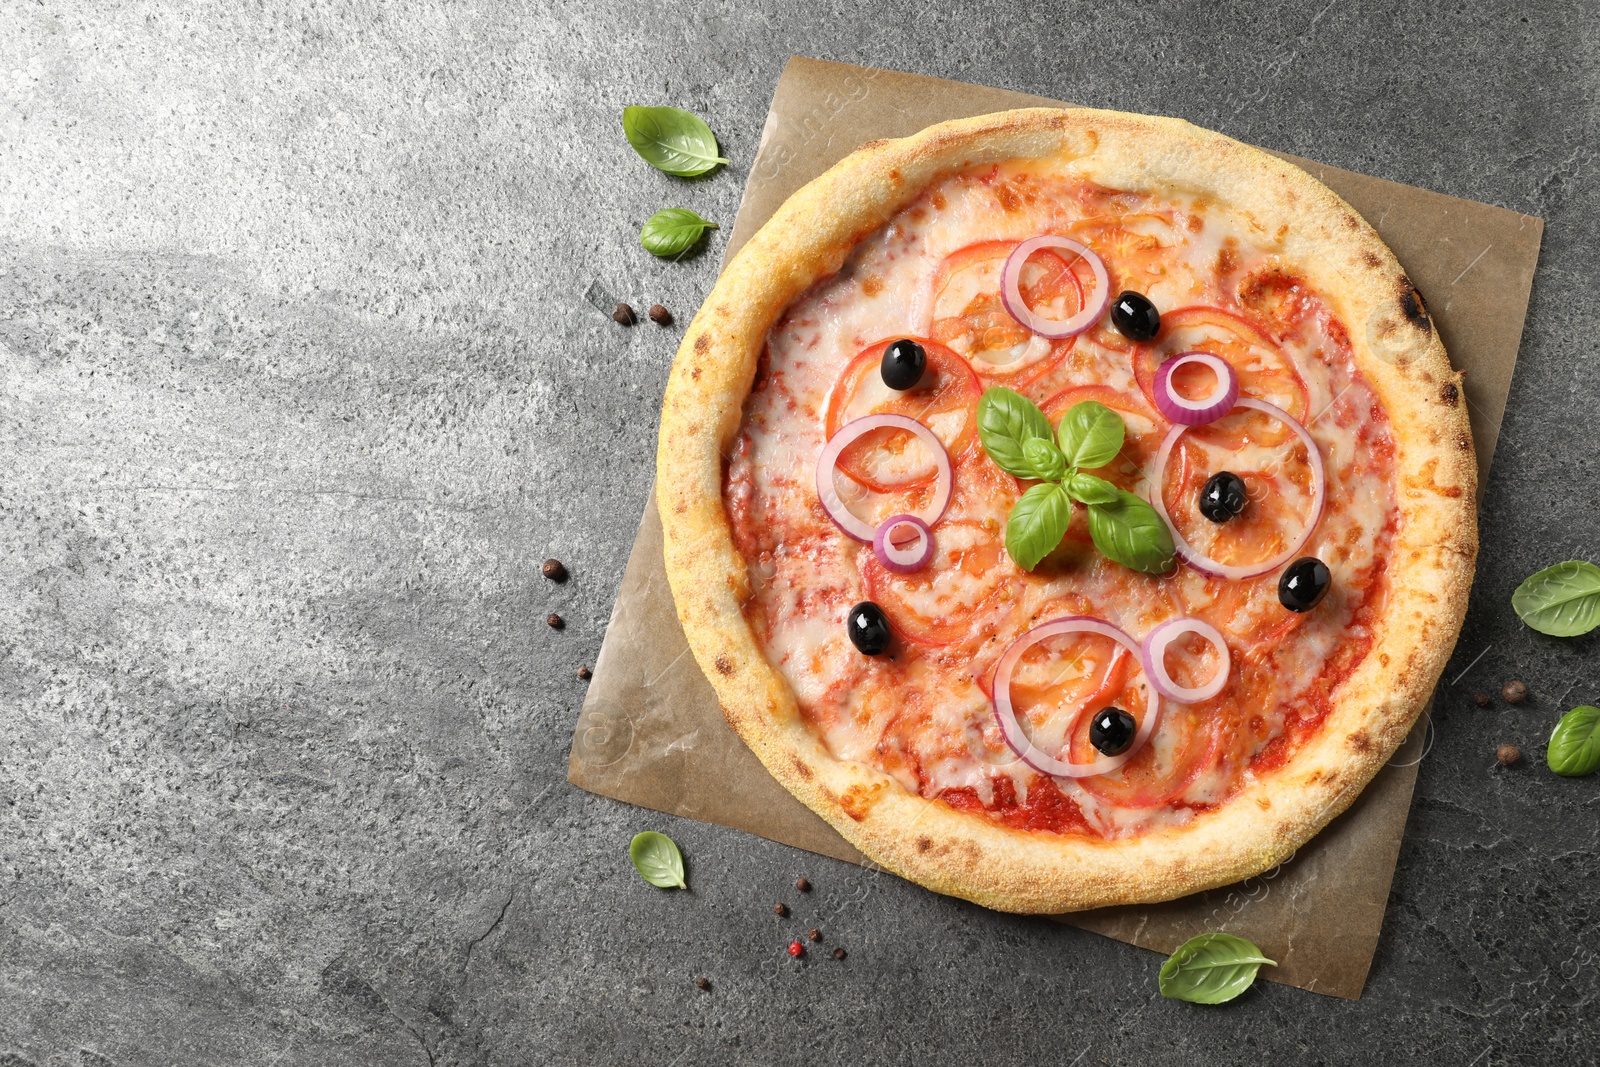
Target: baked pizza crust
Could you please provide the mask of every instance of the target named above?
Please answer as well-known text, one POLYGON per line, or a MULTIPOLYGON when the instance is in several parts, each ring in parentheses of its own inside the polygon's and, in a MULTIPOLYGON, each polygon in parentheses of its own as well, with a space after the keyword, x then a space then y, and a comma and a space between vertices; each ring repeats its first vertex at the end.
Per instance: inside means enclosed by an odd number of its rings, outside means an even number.
POLYGON ((868 143, 792 196, 733 259, 684 335, 664 397, 657 463, 667 571, 685 634, 730 723, 775 778, 871 860, 928 888, 1009 912, 1051 913, 1170 899, 1252 876, 1283 861, 1350 804, 1406 737, 1450 655, 1465 612, 1476 553, 1476 461, 1458 372, 1453 370, 1420 296, 1378 234, 1347 204, 1307 173, 1262 151, 1178 120, 1087 109, 1035 108, 941 123, 905 139, 868 143), (1284 765, 1249 782, 1221 806, 1182 825, 1112 842, 1016 830, 920 797, 875 768, 835 760, 806 722, 786 681, 768 662, 741 610, 751 594, 745 562, 734 544, 722 497, 726 454, 737 433, 766 334, 786 307, 817 281, 835 273, 855 246, 912 202, 934 178, 969 165, 1062 156, 1085 177, 1108 187, 1198 192, 1252 224, 1348 327, 1356 364, 1386 408, 1396 444, 1395 495, 1400 518, 1370 652, 1338 689, 1328 719, 1284 765))

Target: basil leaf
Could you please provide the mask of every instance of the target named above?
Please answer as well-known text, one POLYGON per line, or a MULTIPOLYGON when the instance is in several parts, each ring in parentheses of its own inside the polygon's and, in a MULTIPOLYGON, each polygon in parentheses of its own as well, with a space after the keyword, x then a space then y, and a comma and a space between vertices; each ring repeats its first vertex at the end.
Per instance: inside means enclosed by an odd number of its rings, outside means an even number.
POLYGON ((1013 507, 1008 518, 1005 534, 1006 551, 1023 570, 1030 571, 1060 543, 1067 530, 1071 515, 1071 502, 1064 489, 1055 482, 1044 482, 1026 491, 1013 507))
POLYGON ((645 831, 635 835, 630 844, 630 858, 638 873, 650 884, 663 888, 687 888, 682 857, 677 845, 666 835, 653 831, 645 831))
POLYGON ((1065 460, 1060 451, 1049 438, 1028 438, 1023 443, 1023 458, 1034 470, 1032 477, 1042 480, 1058 481, 1066 475, 1067 471, 1065 460))
POLYGON ((1592 706, 1580 706, 1566 713, 1553 731, 1547 750, 1547 761, 1551 770, 1561 776, 1576 777, 1587 775, 1600 768, 1600 709, 1592 706))
POLYGON ((1257 946, 1245 939, 1226 933, 1215 932, 1198 935, 1179 947, 1160 968, 1158 983, 1162 996, 1200 1004, 1219 1004, 1232 1000, 1251 986, 1262 964, 1276 966, 1276 962, 1266 958, 1257 946))
POLYGON ((1566 561, 1540 570, 1522 582, 1511 597, 1514 610, 1525 623, 1537 631, 1554 636, 1570 637, 1585 634, 1600 624, 1600 567, 1586 561, 1566 561))
POLYGON ((1114 503, 1118 498, 1119 489, 1110 482, 1097 476, 1075 470, 1063 483, 1069 495, 1075 500, 1090 505, 1114 503))
POLYGON ((1107 557, 1131 569, 1151 573, 1164 573, 1174 564, 1174 545, 1170 530, 1153 507, 1137 496, 1124 490, 1118 490, 1114 503, 1091 505, 1088 510, 1088 523, 1091 536, 1097 548, 1107 557))
POLYGON ((1063 419, 1058 430, 1060 446, 1071 466, 1083 468, 1101 467, 1111 462, 1120 452, 1124 442, 1125 428, 1121 418, 1109 408, 1095 401, 1083 401, 1073 406, 1063 419))
POLYGON ((995 386, 985 390, 977 406, 977 418, 980 440, 991 459, 1003 470, 1018 477, 1031 478, 1040 477, 1024 454, 1024 443, 1031 439, 1051 440, 1054 435, 1048 420, 1034 402, 1007 387, 995 386))
POLYGON ((676 107, 629 106, 623 110, 623 127, 629 142, 639 155, 656 168, 670 174, 685 177, 698 176, 731 161, 719 155, 715 136, 705 122, 693 113, 676 107))
POLYGON ((656 212, 646 223, 641 232, 641 242, 646 250, 659 257, 667 258, 681 255, 693 247, 707 230, 719 227, 687 208, 668 208, 656 212))

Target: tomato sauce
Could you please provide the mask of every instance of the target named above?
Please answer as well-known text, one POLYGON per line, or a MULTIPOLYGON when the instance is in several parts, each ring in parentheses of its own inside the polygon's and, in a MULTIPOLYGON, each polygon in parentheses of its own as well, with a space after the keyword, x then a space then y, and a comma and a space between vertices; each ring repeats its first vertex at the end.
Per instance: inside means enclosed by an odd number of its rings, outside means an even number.
POLYGON ((992 800, 985 806, 974 787, 966 787, 943 790, 934 796, 957 810, 980 812, 1000 823, 1014 829, 1092 835, 1092 830, 1077 803, 1063 794, 1052 779, 1040 777, 1030 782, 1026 799, 1019 803, 1014 782, 1010 777, 991 778, 992 800))

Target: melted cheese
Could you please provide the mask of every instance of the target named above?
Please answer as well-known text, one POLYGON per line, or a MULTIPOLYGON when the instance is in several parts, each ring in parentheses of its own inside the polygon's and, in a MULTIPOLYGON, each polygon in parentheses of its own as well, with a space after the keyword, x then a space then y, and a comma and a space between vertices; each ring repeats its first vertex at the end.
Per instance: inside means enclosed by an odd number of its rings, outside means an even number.
MULTIPOLYGON (((948 177, 858 246, 842 270, 798 299, 773 329, 728 473, 725 499, 755 590, 746 612, 773 666, 789 681, 807 718, 833 756, 878 768, 926 798, 961 792, 998 820, 1028 803, 1032 790, 1055 788, 1078 807, 1085 825, 1050 828, 1115 838, 1191 819, 1195 810, 1224 802, 1272 752, 1300 744, 1315 729, 1329 692, 1363 655, 1366 617, 1384 594, 1383 558, 1397 522, 1388 420, 1352 363, 1343 328, 1317 297, 1286 278, 1291 314, 1274 320, 1271 306, 1252 302, 1279 269, 1270 249, 1207 203, 1102 191, 1041 170, 1008 165, 948 177), (934 321, 975 306, 998 273, 990 266, 954 273, 946 259, 981 242, 1022 240, 1043 232, 1066 233, 1100 251, 1118 285, 1141 289, 1163 310, 1197 305, 1242 315, 1266 334, 1303 383, 1304 419, 1325 461, 1329 505, 1304 549, 1329 564, 1334 587, 1317 611, 1292 619, 1277 602, 1275 573, 1242 584, 1209 580, 1183 567, 1164 577, 1137 574, 1104 560, 1086 541, 1080 514, 1062 547, 1032 574, 1021 572, 1002 552, 1005 518, 1021 487, 993 467, 976 444, 956 456, 955 498, 935 532, 937 555, 929 569, 902 579, 881 570, 870 549, 840 535, 820 510, 814 487, 815 463, 825 441, 830 400, 850 362, 875 342, 899 336, 928 338, 934 321), (1046 779, 1016 759, 999 734, 987 689, 997 659, 1016 637, 1043 620, 1069 614, 1097 615, 1139 638, 1164 620, 1190 614, 1211 620, 1228 638, 1235 666, 1223 694, 1202 708, 1166 703, 1145 755, 1101 779, 1046 779), (900 634, 892 657, 864 658, 849 644, 842 621, 852 604, 877 599, 900 634)), ((949 339, 987 384, 1011 384, 1041 404, 1064 390, 1099 385, 1128 398, 1129 448, 1109 472, 1144 498, 1162 490, 1136 461, 1132 441, 1157 442, 1168 427, 1151 413, 1125 342, 1092 330, 1061 350, 1038 338, 1005 336, 976 355, 975 330, 957 330, 949 339)), ((1233 449, 1193 442, 1203 474, 1226 465, 1264 487, 1254 534, 1264 543, 1289 534, 1310 508, 1304 452, 1260 434, 1233 449)), ((862 461, 888 493, 869 490, 837 471, 835 481, 850 510, 874 523, 926 500, 927 454, 915 444, 862 461)), ((1052 703, 1052 694, 1084 690, 1109 653, 1086 646, 1042 651, 1083 661, 1042 688, 1021 721, 1042 748, 1065 754, 1086 728, 1076 704, 1052 703)), ((1209 549, 1240 533, 1195 519, 1192 501, 1175 499, 1173 520, 1196 547, 1209 549)), ((971 405, 934 413, 924 420, 948 446, 960 440, 971 405)), ((862 414, 882 398, 875 374, 863 378, 846 418, 862 414)), ((1135 666, 1114 701, 1143 709, 1143 675, 1135 666)), ((1262 379, 1269 393, 1289 379, 1262 379)))

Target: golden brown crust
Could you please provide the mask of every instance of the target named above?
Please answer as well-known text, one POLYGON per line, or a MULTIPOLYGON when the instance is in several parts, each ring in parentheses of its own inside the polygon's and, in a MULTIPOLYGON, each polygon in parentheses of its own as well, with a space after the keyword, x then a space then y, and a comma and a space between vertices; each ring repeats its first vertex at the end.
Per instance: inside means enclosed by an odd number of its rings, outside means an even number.
POLYGON ((1461 388, 1420 297, 1381 238, 1346 203, 1303 171, 1253 148, 1178 120, 1092 110, 1023 109, 940 124, 907 138, 867 144, 791 197, 731 262, 686 333, 665 392, 658 455, 658 487, 668 574, 686 636, 734 728, 780 782, 872 860, 929 888, 1004 910, 1048 913, 1168 899, 1248 877, 1283 861, 1348 805, 1406 737, 1452 649, 1466 606, 1476 552, 1476 465, 1461 388), (803 719, 789 685, 768 663, 741 611, 749 593, 746 565, 735 547, 722 500, 724 456, 738 428, 764 338, 780 313, 810 285, 837 270, 854 245, 905 207, 937 176, 977 163, 1055 155, 1103 186, 1200 192, 1251 223, 1349 328, 1357 365, 1387 409, 1397 446, 1395 491, 1401 519, 1371 651, 1339 689, 1326 722, 1285 765, 1248 783, 1225 804, 1183 826, 1111 842, 1014 830, 913 794, 883 773, 832 758, 803 719))

